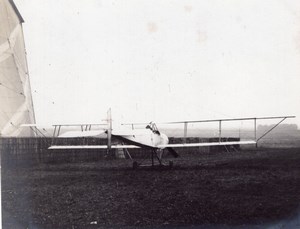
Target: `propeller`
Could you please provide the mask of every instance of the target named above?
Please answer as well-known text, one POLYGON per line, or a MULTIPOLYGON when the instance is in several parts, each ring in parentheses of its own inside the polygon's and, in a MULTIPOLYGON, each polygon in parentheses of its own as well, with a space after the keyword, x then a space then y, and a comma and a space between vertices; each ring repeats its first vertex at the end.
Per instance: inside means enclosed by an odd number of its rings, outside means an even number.
POLYGON ((176 158, 180 156, 179 155, 174 149, 170 147, 166 147, 166 148, 173 156, 174 157, 176 158))

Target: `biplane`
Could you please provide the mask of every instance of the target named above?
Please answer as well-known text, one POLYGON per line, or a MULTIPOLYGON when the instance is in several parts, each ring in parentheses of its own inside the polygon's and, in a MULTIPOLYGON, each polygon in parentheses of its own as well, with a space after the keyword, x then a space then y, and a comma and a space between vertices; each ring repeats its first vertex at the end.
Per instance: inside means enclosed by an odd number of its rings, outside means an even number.
MULTIPOLYGON (((73 124, 63 125, 65 124, 54 125, 53 138, 51 146, 47 149, 52 150, 68 150, 81 149, 85 150, 92 149, 106 149, 109 154, 112 149, 126 149, 129 156, 132 159, 127 149, 143 148, 151 150, 151 162, 150 166, 158 165, 161 166, 165 165, 163 162, 163 153, 166 149, 174 158, 180 157, 174 148, 200 147, 209 146, 222 146, 247 145, 251 144, 256 146, 259 141, 285 120, 289 118, 295 118, 295 116, 287 116, 243 118, 206 120, 187 121, 167 122, 163 124, 183 124, 184 134, 184 143, 169 143, 169 139, 167 135, 163 133, 159 130, 154 122, 146 123, 126 123, 121 125, 130 125, 133 127, 129 130, 116 130, 112 128, 112 124, 111 109, 108 109, 106 123, 98 124, 73 124), (198 123, 214 123, 218 123, 218 137, 216 142, 210 142, 188 143, 186 142, 188 126, 189 124, 198 123), (222 124, 226 122, 232 122, 235 121, 253 121, 254 129, 254 139, 250 140, 238 140, 232 141, 222 137, 222 124), (95 138, 99 138, 104 135, 107 137, 107 145, 59 145, 55 144, 55 138, 85 138, 90 137, 95 138), (257 134, 257 120, 266 120, 275 119, 279 120, 274 126, 258 137, 257 134), (62 133, 61 129, 67 126, 80 127, 80 131, 69 131, 62 133), (123 144, 112 144, 112 139, 116 139, 123 144), (140 129, 133 128, 137 125, 144 125, 144 128, 140 129), (98 126, 98 130, 91 130, 94 126, 98 126)), ((133 167, 136 168, 139 166, 146 166, 133 161, 133 167)), ((37 133, 41 133, 36 126, 30 125, 37 133)), ((169 161, 169 166, 173 165, 173 161, 169 161)))

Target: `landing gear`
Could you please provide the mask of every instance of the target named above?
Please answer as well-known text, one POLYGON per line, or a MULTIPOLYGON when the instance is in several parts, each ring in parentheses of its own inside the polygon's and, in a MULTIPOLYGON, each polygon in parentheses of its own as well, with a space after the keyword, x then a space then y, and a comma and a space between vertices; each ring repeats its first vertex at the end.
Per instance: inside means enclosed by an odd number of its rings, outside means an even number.
POLYGON ((163 151, 162 150, 158 150, 154 149, 151 152, 151 164, 139 164, 138 162, 134 161, 132 165, 133 169, 136 169, 140 167, 150 167, 152 168, 157 167, 161 168, 166 167, 173 168, 173 161, 169 161, 168 165, 162 162, 163 151))

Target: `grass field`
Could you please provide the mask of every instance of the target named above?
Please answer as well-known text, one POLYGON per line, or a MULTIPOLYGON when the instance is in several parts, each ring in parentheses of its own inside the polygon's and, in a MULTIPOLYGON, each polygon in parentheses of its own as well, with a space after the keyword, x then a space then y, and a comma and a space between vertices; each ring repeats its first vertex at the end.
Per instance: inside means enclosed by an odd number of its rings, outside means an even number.
POLYGON ((131 160, 106 160, 92 163, 44 164, 30 168, 2 169, 2 198, 3 228, 110 228, 165 228, 201 226, 205 228, 215 226, 230 228, 239 225, 268 225, 293 218, 299 209, 300 199, 300 149, 259 149, 257 150, 244 150, 240 152, 224 153, 181 154, 181 157, 175 160, 173 169, 131 169, 131 160))

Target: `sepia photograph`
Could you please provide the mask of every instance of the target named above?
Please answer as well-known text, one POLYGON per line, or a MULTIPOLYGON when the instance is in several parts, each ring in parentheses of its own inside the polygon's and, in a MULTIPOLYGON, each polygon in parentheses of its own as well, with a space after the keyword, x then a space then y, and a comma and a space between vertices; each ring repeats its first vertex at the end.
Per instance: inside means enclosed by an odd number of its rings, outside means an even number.
POLYGON ((201 0, 59 0, 0 0, 0 128, 1 188, 0 229, 111 229, 115 228, 136 229, 190 229, 259 229, 300 228, 300 2, 293 0, 213 0, 209 1, 201 0))

